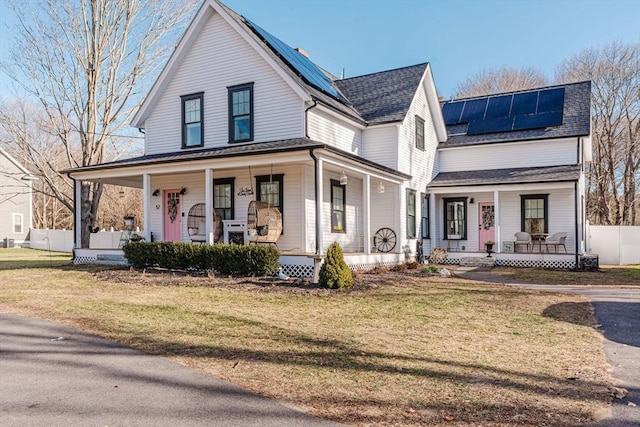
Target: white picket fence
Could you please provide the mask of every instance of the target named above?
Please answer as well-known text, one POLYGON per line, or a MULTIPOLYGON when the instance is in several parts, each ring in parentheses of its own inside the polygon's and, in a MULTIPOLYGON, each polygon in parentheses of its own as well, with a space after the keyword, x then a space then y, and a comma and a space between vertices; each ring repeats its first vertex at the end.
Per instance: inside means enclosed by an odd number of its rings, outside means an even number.
POLYGON ((600 265, 625 265, 640 264, 640 226, 587 226, 587 252, 593 254, 598 254, 600 265))

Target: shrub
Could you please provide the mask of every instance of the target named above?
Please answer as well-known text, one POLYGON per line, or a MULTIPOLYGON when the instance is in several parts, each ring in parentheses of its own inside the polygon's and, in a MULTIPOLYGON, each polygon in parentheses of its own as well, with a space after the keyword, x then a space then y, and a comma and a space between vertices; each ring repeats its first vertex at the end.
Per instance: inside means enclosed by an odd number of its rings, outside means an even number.
POLYGON ((424 266, 421 271, 424 273, 430 274, 434 274, 439 272, 439 268, 437 266, 433 265, 427 265, 429 266, 424 266))
POLYGON ((345 287, 349 287, 353 285, 353 276, 345 261, 341 246, 336 241, 329 246, 323 265, 320 270, 319 277, 320 285, 324 287, 336 289, 345 287))
POLYGON ((244 275, 261 275, 272 274, 277 270, 280 256, 279 251, 275 248, 270 246, 254 245, 245 246, 232 244, 198 245, 187 243, 159 242, 130 242, 123 246, 124 254, 131 266, 135 268, 158 267, 170 269, 195 270, 213 270, 221 274, 244 275))

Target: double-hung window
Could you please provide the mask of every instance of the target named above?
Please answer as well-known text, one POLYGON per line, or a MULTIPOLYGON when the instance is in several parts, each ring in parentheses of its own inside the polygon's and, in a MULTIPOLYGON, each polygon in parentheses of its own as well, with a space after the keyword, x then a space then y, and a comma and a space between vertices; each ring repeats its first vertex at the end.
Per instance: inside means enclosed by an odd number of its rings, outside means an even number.
POLYGON ((257 200, 268 203, 270 206, 278 208, 284 217, 283 206, 283 174, 277 174, 275 175, 270 175, 256 176, 257 194, 257 200))
POLYGON ((214 188, 214 206, 218 211, 223 220, 230 220, 234 219, 234 178, 226 178, 222 179, 214 179, 213 190, 214 188))
POLYGON ((445 221, 444 226, 445 235, 444 238, 450 240, 466 240, 467 236, 467 221, 466 223, 467 213, 466 198, 444 198, 444 217, 445 221))
POLYGON ((184 148, 199 147, 203 145, 203 93, 198 93, 181 97, 182 103, 182 147, 184 148))
POLYGON ((23 214, 18 213, 14 213, 13 216, 13 233, 19 234, 23 233, 23 214))
POLYGON ((346 201, 345 197, 346 189, 346 185, 341 185, 339 181, 331 179, 331 230, 335 233, 346 233, 346 201))
POLYGON ((425 151, 425 139, 424 141, 425 133, 425 124, 424 119, 416 115, 415 118, 415 134, 416 148, 425 151))
POLYGON ((228 88, 229 128, 229 142, 245 142, 254 140, 253 125, 253 83, 249 83, 228 88))
POLYGON ((421 237, 424 239, 430 239, 429 214, 429 194, 422 194, 421 221, 421 237))
POLYGON ((416 238, 416 191, 408 189, 406 195, 406 230, 408 238, 416 238))
POLYGON ((530 233, 547 233, 548 227, 548 194, 539 194, 537 195, 521 195, 521 230, 530 233))

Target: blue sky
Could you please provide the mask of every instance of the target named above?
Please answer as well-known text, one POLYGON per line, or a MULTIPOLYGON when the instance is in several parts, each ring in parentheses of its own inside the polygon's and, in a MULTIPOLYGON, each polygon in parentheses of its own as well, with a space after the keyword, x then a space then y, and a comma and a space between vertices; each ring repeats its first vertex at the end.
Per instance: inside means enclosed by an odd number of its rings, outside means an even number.
MULTIPOLYGON (((520 67, 535 67, 552 79, 556 64, 588 47, 597 47, 615 40, 640 42, 640 0, 377 0, 226 0, 225 4, 256 23, 293 47, 302 47, 318 65, 337 75, 344 69, 347 77, 370 73, 425 62, 431 63, 437 88, 441 96, 450 97, 456 85, 480 69, 505 65, 520 67)), ((4 1, 0 0, 0 26, 12 22, 4 1)), ((4 28, 0 33, 0 56, 5 54, 8 42, 4 28)), ((0 74, 0 95, 8 96, 6 76, 0 74)))

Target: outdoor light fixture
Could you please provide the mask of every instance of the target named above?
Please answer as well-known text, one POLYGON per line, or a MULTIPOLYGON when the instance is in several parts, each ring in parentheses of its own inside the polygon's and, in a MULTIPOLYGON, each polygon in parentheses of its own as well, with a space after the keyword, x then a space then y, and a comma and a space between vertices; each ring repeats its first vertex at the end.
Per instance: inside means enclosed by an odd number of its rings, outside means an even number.
POLYGON ((157 196, 160 194, 160 189, 155 189, 152 194, 152 196, 156 197, 157 196))
POLYGON ((472 204, 474 204, 475 201, 473 197, 469 199, 469 203, 472 204))
POLYGON ((377 192, 381 194, 383 194, 385 192, 385 188, 382 182, 383 181, 380 181, 377 187, 377 192))
POLYGON ((347 185, 348 179, 348 178, 344 171, 342 171, 342 173, 340 177, 340 185, 347 185))
POLYGON ((182 187, 179 193, 181 195, 185 195, 187 191, 186 187, 182 187))

